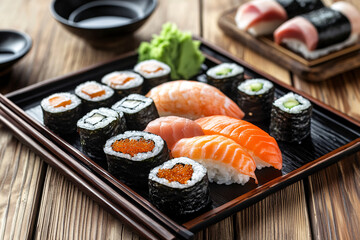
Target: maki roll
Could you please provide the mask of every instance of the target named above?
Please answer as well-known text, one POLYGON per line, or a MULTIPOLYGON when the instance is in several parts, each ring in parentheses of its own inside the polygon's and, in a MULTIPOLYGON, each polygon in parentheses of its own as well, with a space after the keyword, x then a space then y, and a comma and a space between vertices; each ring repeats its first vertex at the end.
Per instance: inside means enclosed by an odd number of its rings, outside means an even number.
POLYGON ((206 73, 207 77, 207 80, 209 84, 214 86, 224 93, 228 96, 232 98, 235 92, 236 92, 236 88, 240 82, 244 81, 244 68, 236 64, 232 63, 223 63, 221 64, 209 69, 206 73))
POLYGON ((168 161, 150 171, 149 178, 149 197, 151 202, 159 209, 165 213, 172 215, 181 216, 197 212, 207 206, 211 203, 209 192, 209 182, 206 168, 198 162, 185 157, 180 157, 168 161))
POLYGON ((137 64, 134 68, 134 71, 138 73, 144 77, 145 81, 145 90, 147 91, 154 87, 170 80, 171 68, 166 64, 156 60, 147 60, 137 64))
POLYGON ((241 83, 237 88, 237 103, 241 109, 245 112, 244 120, 254 121, 257 122, 265 120, 269 118, 271 113, 272 103, 274 99, 274 85, 270 81, 263 79, 251 79, 241 83))
POLYGON ((105 158, 103 150, 106 140, 115 135, 122 133, 126 130, 126 121, 123 113, 119 113, 113 110, 106 108, 101 108, 99 109, 95 109, 88 113, 84 116, 77 122, 77 126, 78 132, 80 136, 80 142, 84 153, 91 157, 100 158, 105 158))
POLYGON ((291 142, 299 142, 305 138, 310 134, 311 121, 312 107, 311 103, 306 99, 298 95, 291 92, 276 100, 273 104, 271 112, 270 135, 274 137, 277 140, 291 142))
POLYGON ((158 112, 152 99, 138 94, 131 94, 114 104, 111 108, 119 112, 123 112, 125 116, 127 124, 127 128, 130 130, 144 130, 149 122, 159 117, 158 112))
POLYGON ((105 143, 104 151, 106 155, 108 166, 108 171, 113 175, 128 185, 140 188, 145 188, 147 184, 148 175, 151 169, 161 164, 169 159, 169 151, 165 141, 158 135, 140 131, 126 131, 126 132, 111 138, 105 143))
POLYGON ((119 100, 133 93, 138 93, 138 94, 142 93, 143 84, 144 80, 143 79, 139 74, 129 71, 116 71, 108 74, 103 77, 101 81, 104 84, 112 88, 116 93, 119 100))
POLYGON ((81 100, 73 94, 67 93, 55 93, 42 100, 40 105, 43 113, 43 120, 45 125, 50 129, 56 133, 61 135, 65 135, 73 133, 76 131, 76 121, 80 118, 81 114, 81 100))
POLYGON ((86 113, 91 110, 96 108, 105 107, 109 107, 114 101, 114 90, 95 81, 89 81, 78 85, 75 89, 75 93, 81 100, 83 104, 83 112, 86 113))

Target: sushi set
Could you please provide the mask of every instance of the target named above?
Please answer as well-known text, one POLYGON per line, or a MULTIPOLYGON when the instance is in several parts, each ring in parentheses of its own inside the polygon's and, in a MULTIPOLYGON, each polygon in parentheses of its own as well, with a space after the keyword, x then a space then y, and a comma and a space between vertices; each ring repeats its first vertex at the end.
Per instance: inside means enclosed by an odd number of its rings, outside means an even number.
POLYGON ((241 209, 255 203, 270 194, 360 149, 360 123, 258 70, 199 38, 200 49, 205 58, 200 70, 190 81, 186 80, 169 81, 170 75, 167 67, 151 60, 144 64, 138 63, 138 54, 134 52, 122 56, 115 60, 62 77, 42 82, 0 97, 0 112, 11 116, 7 119, 0 119, 14 131, 15 135, 41 154, 47 149, 64 162, 60 163, 44 154, 40 155, 61 171, 103 206, 144 235, 153 234, 164 239, 190 239, 195 232, 237 212, 241 209), (21 134, 21 130, 32 136, 39 144, 21 134), (81 182, 77 177, 86 179, 81 182))
POLYGON ((309 1, 297 0, 286 1, 280 0, 253 0, 243 4, 236 8, 224 12, 219 19, 219 25, 225 33, 235 38, 253 50, 292 71, 300 77, 310 81, 321 81, 346 71, 359 67, 359 55, 360 45, 359 41, 360 27, 360 10, 349 3, 342 1, 327 6, 320 0, 313 0, 309 1))

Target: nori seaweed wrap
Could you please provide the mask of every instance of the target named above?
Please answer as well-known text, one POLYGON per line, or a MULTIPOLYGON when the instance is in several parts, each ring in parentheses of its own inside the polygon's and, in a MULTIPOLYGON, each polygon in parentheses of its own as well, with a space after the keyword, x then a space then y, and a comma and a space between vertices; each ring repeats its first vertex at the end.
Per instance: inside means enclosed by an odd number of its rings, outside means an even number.
POLYGON ((95 158, 101 158, 105 160, 105 155, 103 151, 103 148, 107 140, 111 137, 126 131, 126 121, 123 113, 119 113, 111 109, 107 108, 102 108, 98 109, 95 109, 88 113, 80 119, 77 123, 77 127, 83 152, 89 156, 95 158))
POLYGON ((321 0, 276 0, 284 9, 287 13, 288 19, 290 19, 298 15, 313 11, 320 8, 324 7, 324 5, 321 0))
POLYGON ((95 81, 88 81, 79 85, 75 88, 75 94, 81 99, 83 106, 83 113, 86 113, 93 109, 99 108, 102 107, 108 107, 112 105, 114 101, 114 92, 115 91, 110 88, 95 81))
POLYGON ((110 87, 115 91, 117 96, 117 100, 119 100, 129 95, 134 93, 141 94, 142 92, 144 80, 143 77, 136 73, 129 71, 116 71, 105 75, 102 79, 101 82, 106 85, 110 87))
POLYGON ((270 116, 273 100, 274 102, 274 85, 270 81, 263 79, 250 79, 243 82, 237 87, 237 103, 244 112, 245 113, 244 120, 256 122, 262 121, 270 118, 270 116))
POLYGON ((234 95, 236 94, 236 89, 240 82, 244 81, 244 68, 236 64, 232 63, 223 63, 209 69, 206 73, 207 77, 207 82, 211 85, 215 86, 217 88, 229 97, 233 99, 234 99, 234 95))
POLYGON ((111 138, 105 143, 104 151, 106 155, 108 166, 108 171, 117 178, 130 186, 133 186, 139 188, 147 188, 148 176, 151 169, 161 164, 169 159, 169 151, 165 141, 160 136, 150 133, 139 131, 126 131, 126 132, 111 138))
POLYGON ((111 108, 119 112, 123 112, 125 116, 128 130, 144 130, 149 122, 159 117, 159 115, 153 100, 142 95, 136 94, 131 94, 114 104, 111 108))
POLYGON ((134 71, 140 74, 145 79, 144 84, 145 90, 147 91, 154 87, 171 80, 170 76, 171 72, 171 68, 166 64, 156 60, 151 59, 153 60, 149 60, 143 61, 139 63, 134 67, 134 71))
POLYGON ((211 201, 209 191, 209 182, 206 168, 199 163, 186 157, 180 157, 168 161, 150 171, 149 178, 149 197, 151 202, 160 210, 167 214, 175 216, 181 216, 197 212, 208 206, 211 201))
POLYGON ((298 95, 291 92, 276 100, 273 104, 271 114, 270 131, 270 135, 274 137, 275 139, 280 141, 295 142, 300 142, 310 134, 311 126, 311 122, 312 106, 310 102, 306 99, 298 95))
POLYGON ((76 123, 81 116, 81 100, 73 94, 69 93, 55 93, 46 98, 41 101, 41 107, 43 114, 43 120, 45 125, 50 129, 56 133, 60 135, 67 135, 76 132, 76 123))

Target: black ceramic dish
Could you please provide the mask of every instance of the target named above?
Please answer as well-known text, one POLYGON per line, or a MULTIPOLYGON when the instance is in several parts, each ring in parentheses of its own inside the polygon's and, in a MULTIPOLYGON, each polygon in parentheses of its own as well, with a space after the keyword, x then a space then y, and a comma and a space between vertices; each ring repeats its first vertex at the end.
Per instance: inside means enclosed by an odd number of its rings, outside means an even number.
POLYGON ((0 76, 8 72, 15 63, 28 53, 32 45, 32 41, 29 35, 21 32, 10 30, 4 30, 0 32, 0 76))
POLYGON ((99 46, 101 43, 113 40, 135 31, 142 26, 154 10, 157 4, 157 0, 76 0, 53 0, 50 9, 53 16, 59 22, 68 30, 72 33, 84 39, 93 45, 99 46))

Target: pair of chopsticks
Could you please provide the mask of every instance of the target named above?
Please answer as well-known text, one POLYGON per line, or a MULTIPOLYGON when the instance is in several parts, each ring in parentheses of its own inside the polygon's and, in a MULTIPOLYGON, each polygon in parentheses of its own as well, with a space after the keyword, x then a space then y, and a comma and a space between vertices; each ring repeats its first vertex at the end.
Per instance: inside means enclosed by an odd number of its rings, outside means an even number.
MULTIPOLYGON (((26 144, 31 146, 47 163, 57 169, 72 181, 91 197, 97 201, 107 209, 113 213, 125 223, 132 227, 148 239, 173 239, 176 237, 171 232, 155 221, 143 212, 136 206, 121 195, 93 173, 88 170, 68 154, 47 138, 22 118, 25 113, 4 96, 0 94, 0 120, 12 130, 17 137, 26 144), (21 114, 19 117, 19 111, 21 114)), ((178 230, 174 232, 181 235, 179 237, 188 238, 192 238, 192 233, 187 230, 183 232, 178 230)))

